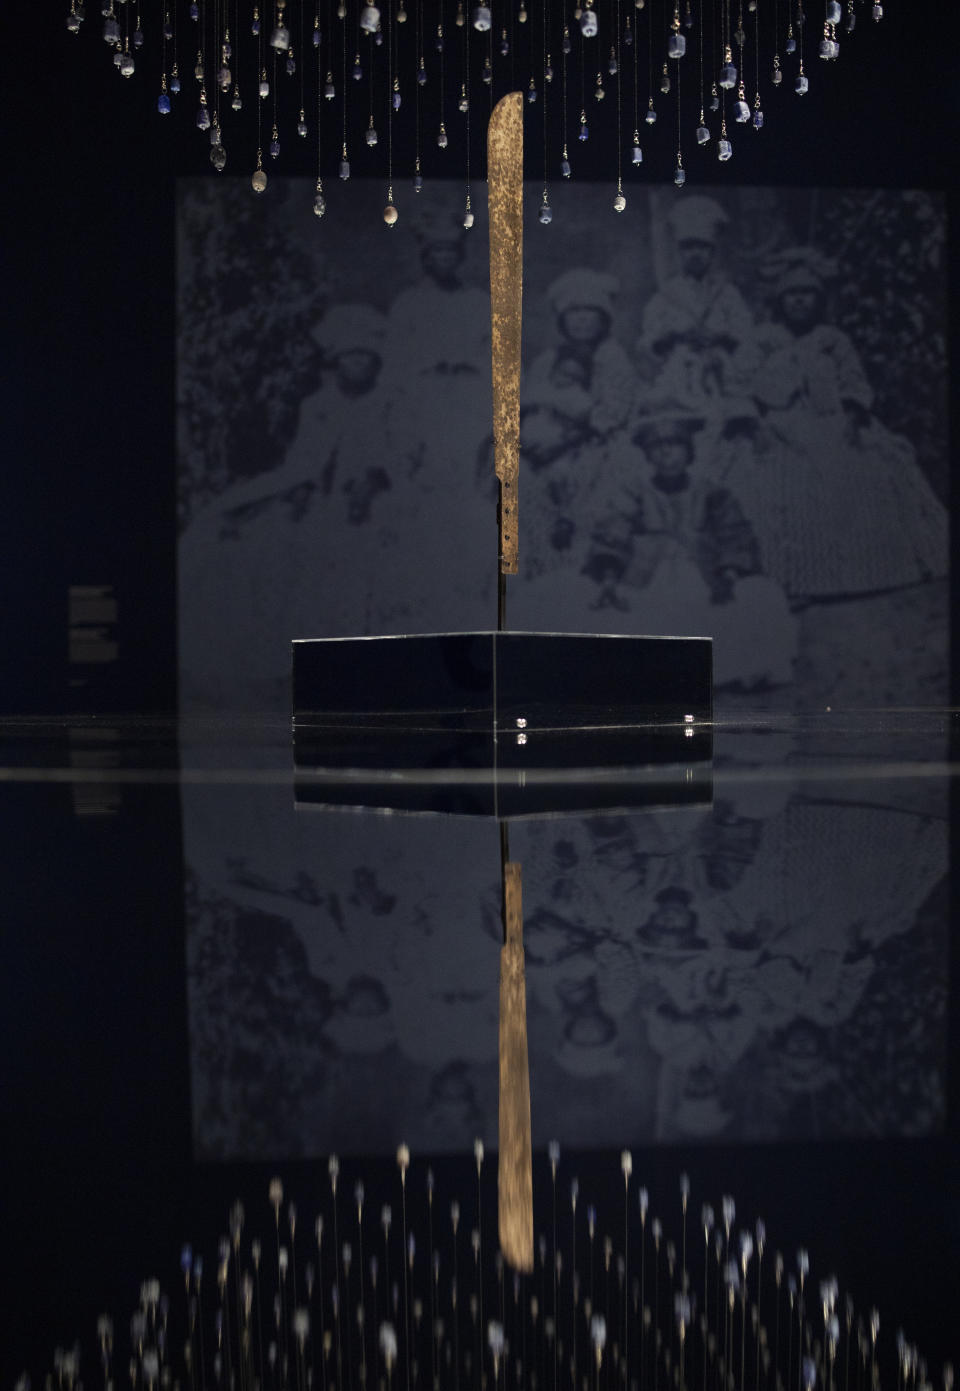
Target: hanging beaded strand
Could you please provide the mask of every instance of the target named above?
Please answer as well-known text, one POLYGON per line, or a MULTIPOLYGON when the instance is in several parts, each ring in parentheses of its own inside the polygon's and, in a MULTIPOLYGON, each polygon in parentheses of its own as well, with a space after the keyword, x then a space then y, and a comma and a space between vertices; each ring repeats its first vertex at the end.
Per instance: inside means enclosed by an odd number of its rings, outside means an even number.
MULTIPOLYGON (((375 77, 375 55, 372 49, 372 32, 367 28, 367 49, 368 91, 369 95, 368 110, 368 122, 365 137, 365 141, 368 148, 376 146, 378 142, 378 134, 374 123, 375 77)), ((372 5, 368 12, 373 10, 372 5)))
POLYGON ((299 22, 299 52, 300 56, 299 69, 299 115, 297 127, 297 133, 302 138, 306 138, 308 131, 305 106, 305 39, 304 16, 306 5, 305 0, 301 0, 299 22))
POLYGON ((344 0, 338 0, 337 15, 341 22, 341 154, 338 172, 339 178, 344 181, 350 179, 350 166, 347 142, 347 52, 346 8, 344 0))
MULTIPOLYGON (((170 12, 166 9, 161 29, 161 77, 160 92, 157 99, 157 108, 159 115, 170 114, 171 110, 171 104, 167 82, 167 45, 170 32, 170 12)), ((71 14, 75 13, 73 6, 76 0, 72 0, 71 14)))
MULTIPOLYGON (((211 147, 209 158, 216 172, 222 172, 226 163, 226 152, 222 142, 221 113, 221 96, 224 89, 224 73, 226 72, 228 86, 230 78, 228 63, 228 48, 225 41, 221 46, 221 61, 216 75, 214 100, 215 106, 214 116, 210 136, 211 147)), ((213 19, 213 40, 214 52, 221 34, 221 0, 214 0, 213 19)))
POLYGON ((805 95, 809 89, 809 82, 804 70, 805 13, 802 0, 798 0, 796 15, 797 25, 797 41, 799 56, 799 65, 798 74, 795 85, 795 90, 798 95, 805 95))
MULTIPOLYGON (((465 112, 465 134, 466 146, 465 169, 465 205, 463 217, 463 226, 466 231, 474 226, 474 215, 471 205, 471 103, 469 93, 470 59, 470 35, 471 23, 466 23, 465 28, 464 48, 465 58, 465 72, 464 95, 466 103, 465 112)), ((491 26, 487 20, 488 32, 491 26)))
POLYGON ((257 38, 257 67, 259 75, 258 98, 256 105, 257 115, 257 142, 256 167, 251 179, 251 185, 255 193, 263 193, 266 189, 268 180, 262 164, 262 106, 270 87, 266 80, 266 70, 263 64, 262 41, 262 28, 258 9, 255 5, 253 13, 253 31, 257 38))
POLYGON ((616 74, 617 123, 616 130, 617 168, 617 190, 613 204, 614 210, 619 213, 625 210, 626 202, 622 185, 622 154, 623 148, 622 107, 621 52, 621 0, 616 0, 616 74))
POLYGON ((654 104, 653 91, 653 17, 652 10, 648 17, 648 104, 645 119, 645 123, 652 126, 657 121, 657 115, 654 104))
POLYGON ((571 169, 568 151, 568 57, 571 50, 571 44, 568 27, 565 23, 563 32, 562 47, 562 147, 561 172, 563 178, 569 179, 571 175, 571 169))
POLYGON ((632 58, 633 80, 632 94, 633 98, 633 140, 631 158, 634 167, 639 167, 643 160, 643 154, 640 141, 639 124, 639 30, 636 31, 632 47, 632 58))
POLYGON ((436 45, 439 56, 439 129, 437 139, 438 148, 445 149, 448 145, 448 138, 445 126, 444 115, 445 108, 444 53, 444 38, 442 0, 438 0, 438 8, 439 18, 436 45))
POLYGON ((423 0, 415 0, 416 52, 417 68, 415 86, 415 144, 414 189, 415 193, 420 193, 423 183, 421 168, 422 117, 422 88, 426 80, 426 72, 423 53, 423 0))
POLYGON ((764 126, 764 115, 761 104, 759 84, 760 25, 760 7, 759 0, 755 0, 754 7, 754 24, 755 68, 754 75, 755 95, 752 120, 754 129, 758 131, 764 126))
MULTIPOLYGON (((393 92, 394 70, 394 43, 393 0, 389 0, 387 28, 387 61, 388 73, 387 96, 388 172, 387 202, 383 214, 384 223, 389 227, 394 226, 398 219, 398 211, 394 202, 393 179, 393 121, 394 113, 393 92)), ((361 1282, 363 1275, 361 1259, 361 1282)))
POLYGON ((699 7, 699 75, 700 107, 699 122, 696 132, 696 138, 699 146, 709 142, 711 135, 709 128, 706 123, 705 112, 706 98, 704 60, 704 35, 703 12, 706 0, 701 0, 699 7))
POLYGON ((230 107, 237 113, 242 109, 242 100, 240 90, 239 70, 240 66, 240 19, 239 0, 235 0, 234 7, 234 16, 233 33, 237 42, 237 50, 234 60, 234 71, 233 94, 230 107))
MULTIPOLYGON (((686 181, 686 172, 683 165, 682 148, 681 99, 681 62, 685 48, 685 41, 684 46, 677 54, 676 88, 677 140, 677 160, 674 175, 674 183, 679 188, 683 187, 686 181)), ((678 34, 679 24, 679 12, 677 7, 675 11, 675 22, 677 27, 673 36, 683 41, 683 36, 678 34)))
POLYGON ((547 23, 546 0, 542 0, 541 18, 544 82, 542 108, 542 136, 543 182, 542 198, 538 221, 545 226, 552 222, 553 213, 549 202, 548 181, 548 126, 547 113, 548 109, 546 73, 547 69, 547 23))
MULTIPOLYGON (((319 219, 323 217, 326 211, 322 174, 322 124, 323 120, 322 109, 325 96, 325 87, 322 79, 323 67, 323 58, 322 43, 315 38, 317 91, 316 96, 316 162, 317 174, 313 204, 314 215, 319 219)), ((315 18, 315 34, 319 32, 319 12, 315 18)), ((328 0, 327 17, 329 21, 329 0, 328 0)), ((329 41, 329 22, 326 37, 329 41)))

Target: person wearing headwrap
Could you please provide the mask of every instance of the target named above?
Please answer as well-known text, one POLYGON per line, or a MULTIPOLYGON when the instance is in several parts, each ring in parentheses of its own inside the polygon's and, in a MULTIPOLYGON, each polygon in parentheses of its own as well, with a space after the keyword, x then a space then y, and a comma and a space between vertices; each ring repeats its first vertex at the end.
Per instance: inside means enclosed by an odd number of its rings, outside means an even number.
POLYGON ((753 689, 789 682, 796 653, 796 626, 779 585, 763 574, 755 535, 734 493, 705 477, 696 449, 705 427, 705 417, 669 400, 636 417, 630 431, 637 454, 636 479, 612 498, 607 519, 597 527, 586 569, 598 587, 598 606, 618 608, 621 625, 627 613, 632 631, 663 635, 704 634, 714 638, 714 680, 717 685, 753 689))
POLYGON ((797 608, 815 600, 889 591, 948 573, 948 526, 946 510, 923 475, 910 442, 888 430, 873 413, 874 396, 857 349, 847 333, 825 319, 828 286, 837 269, 813 248, 799 247, 782 252, 774 264, 773 321, 757 336, 761 350, 751 389, 763 422, 752 456, 742 456, 728 477, 744 498, 759 539, 764 568, 779 579, 797 608))
POLYGON ((648 302, 643 312, 641 336, 636 346, 638 358, 654 376, 657 395, 669 395, 701 406, 738 390, 737 353, 753 334, 753 316, 739 291, 717 264, 720 236, 729 219, 716 200, 700 195, 678 197, 668 217, 678 264, 677 272, 664 281, 648 302))

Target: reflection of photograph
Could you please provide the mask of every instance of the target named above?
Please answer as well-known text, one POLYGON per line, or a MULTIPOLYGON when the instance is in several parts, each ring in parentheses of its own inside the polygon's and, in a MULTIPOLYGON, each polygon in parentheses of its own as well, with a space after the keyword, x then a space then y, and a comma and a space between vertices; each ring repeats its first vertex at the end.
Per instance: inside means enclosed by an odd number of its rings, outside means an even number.
MULTIPOLYGON (((732 189, 703 194, 660 189, 632 199, 633 241, 618 218, 605 233, 583 191, 558 188, 549 233, 529 219, 524 291, 519 575, 509 583, 510 623, 519 628, 713 635, 717 686, 806 705, 865 698, 917 703, 946 698, 948 558, 944 208, 936 194, 894 191, 732 189)), ((225 180, 184 184, 179 206, 178 420, 181 702, 187 711, 224 701, 287 710, 290 638, 489 627, 496 607, 485 210, 465 232, 455 190, 437 186, 392 229, 384 251, 379 189, 352 180, 351 196, 370 205, 369 222, 325 223, 319 238, 295 180, 261 202, 225 180), (258 271, 264 253, 283 279, 284 295, 258 271)))
MULTIPOLYGON (((535 1144, 557 1134, 573 1145, 723 1140, 932 1133, 945 1120, 947 819, 932 812, 802 797, 784 786, 778 799, 718 798, 713 808, 519 822, 511 827, 511 856, 522 864, 529 1059, 535 1144)), ((492 825, 447 819, 299 815, 278 798, 266 822, 253 820, 263 797, 184 789, 188 857, 187 960, 196 1149, 205 1156, 265 1158, 292 1144, 298 1151, 390 1152, 400 1138, 430 1151, 468 1150, 477 1134, 492 1144, 497 1131, 499 920, 497 839, 492 825)))

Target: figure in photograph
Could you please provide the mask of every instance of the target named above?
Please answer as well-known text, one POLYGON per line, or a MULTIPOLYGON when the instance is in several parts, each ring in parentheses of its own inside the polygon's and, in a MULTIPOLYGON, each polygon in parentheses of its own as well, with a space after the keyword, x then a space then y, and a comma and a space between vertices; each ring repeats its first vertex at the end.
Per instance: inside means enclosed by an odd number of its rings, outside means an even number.
POLYGON ((722 266, 720 241, 730 219, 716 200, 703 195, 681 196, 673 205, 667 219, 672 233, 678 268, 654 293, 643 310, 641 334, 634 348, 641 375, 651 382, 654 393, 688 403, 692 409, 709 411, 722 397, 738 394, 741 388, 740 353, 752 342, 754 319, 747 303, 722 266))
POLYGON ((727 476, 745 501, 757 533, 763 567, 780 581, 796 609, 818 600, 881 593, 945 576, 948 570, 948 515, 920 469, 910 442, 888 430, 874 412, 874 395, 856 348, 848 335, 828 320, 828 288, 835 268, 811 247, 782 252, 773 268, 776 274, 772 320, 757 335, 757 365, 749 387, 762 418, 753 451, 739 453, 727 476))
POLYGON ((614 498, 607 521, 598 527, 586 569, 598 586, 597 608, 617 608, 632 631, 666 635, 699 634, 714 637, 714 677, 716 685, 755 690, 789 682, 796 651, 796 628, 780 585, 763 573, 757 538, 732 490, 713 483, 697 452, 704 435, 705 417, 673 402, 660 402, 655 410, 634 419, 628 436, 637 454, 636 481, 614 498))

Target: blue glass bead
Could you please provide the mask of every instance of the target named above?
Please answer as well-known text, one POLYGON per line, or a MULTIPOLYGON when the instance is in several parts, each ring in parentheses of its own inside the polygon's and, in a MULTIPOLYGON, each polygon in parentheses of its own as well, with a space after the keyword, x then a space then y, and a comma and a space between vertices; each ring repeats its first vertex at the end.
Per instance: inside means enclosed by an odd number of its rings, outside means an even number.
POLYGON ((638 145, 634 145, 632 148, 632 163, 635 167, 641 164, 643 160, 642 148, 638 145))
POLYGON ((180 77, 175 74, 171 77, 170 84, 170 92, 175 95, 179 93, 181 89, 180 77))
POLYGON ((840 23, 842 18, 842 14, 841 5, 838 0, 827 0, 825 16, 826 22, 833 24, 840 23))
POLYGON ((378 142, 378 135, 376 129, 372 126, 367 129, 365 136, 365 141, 368 146, 375 146, 378 142))
POLYGON ((173 37, 173 29, 172 25, 169 21, 165 21, 163 28, 163 38, 167 41, 172 41, 173 37))
POLYGON ((726 63, 722 66, 719 81, 719 86, 727 90, 731 89, 737 85, 737 69, 735 65, 731 63, 726 63))
POLYGON ((553 215, 552 210, 548 203, 543 203, 539 212, 539 222, 543 225, 549 225, 552 221, 553 215))
POLYGON ((544 73, 544 78, 547 83, 552 82, 554 75, 554 69, 549 63, 545 66, 544 73))
POLYGON ((70 32, 78 33, 81 26, 81 21, 74 11, 66 16, 66 26, 70 32))
POLYGON ((324 87, 324 98, 331 101, 335 96, 335 87, 332 81, 328 79, 324 87))
POLYGON ((649 107, 645 115, 645 123, 652 125, 656 123, 657 117, 656 111, 651 107, 649 107))
POLYGON ((427 81, 427 74, 425 69, 422 66, 417 73, 417 81, 420 86, 424 86, 427 81))
POLYGON ((122 75, 127 78, 131 77, 135 70, 135 61, 131 52, 124 52, 120 58, 119 69, 122 75))
POLYGON ((345 181, 350 178, 350 165, 348 160, 342 159, 340 162, 338 171, 340 179, 345 181))
POLYGON ((632 28, 627 28, 624 34, 623 39, 624 44, 628 47, 632 46, 634 40, 632 28))
POLYGON ((297 135, 304 139, 308 133, 308 126, 306 120, 301 117, 297 125, 297 135))
POLYGON ((493 78, 492 68, 488 59, 485 59, 482 71, 482 79, 485 84, 489 86, 492 82, 493 78))
POLYGON ((423 177, 419 172, 415 174, 413 184, 415 193, 419 193, 422 189, 423 185, 423 177))
POLYGON ((312 35, 312 43, 315 48, 319 48, 321 45, 321 32, 319 28, 314 28, 312 35))
POLYGON ((581 14, 580 21, 580 26, 583 36, 588 38, 595 37, 598 31, 598 21, 596 13, 593 9, 584 9, 581 14))
POLYGON ((285 64, 287 75, 290 76, 294 75, 296 70, 296 62, 293 55, 289 54, 286 60, 286 64, 285 64))
POLYGON ((709 129, 704 123, 697 127, 696 134, 697 141, 699 145, 703 145, 709 142, 711 138, 711 133, 709 129))
POLYGON ((251 28, 251 33, 255 36, 259 36, 261 29, 260 19, 256 18, 252 21, 251 28))
POLYGON ((568 159, 564 158, 561 162, 561 173, 563 178, 569 179, 571 176, 571 166, 568 159))
POLYGON ((728 161, 732 156, 732 144, 727 138, 721 138, 718 142, 718 159, 722 162, 728 161))
POLYGON ((399 111, 402 104, 402 97, 400 92, 394 92, 392 95, 392 106, 394 111, 399 111))
POLYGON ((375 46, 380 47, 383 43, 383 34, 382 29, 378 29, 374 35, 374 40, 375 46))
POLYGON ((788 54, 793 54, 796 50, 796 39, 789 35, 785 42, 785 52, 788 54))
POLYGON ((850 10, 847 15, 846 24, 846 31, 851 34, 854 30, 856 25, 856 17, 854 11, 850 10))
POLYGON ((781 85, 783 76, 782 71, 778 64, 773 69, 771 75, 771 83, 775 86, 781 85))
POLYGON ((764 121, 764 112, 760 109, 755 109, 752 117, 754 128, 759 130, 763 127, 764 121))
POLYGON ((585 124, 581 124, 578 137, 581 142, 586 142, 589 138, 589 127, 585 124))
POLYGON ((169 96, 164 92, 158 96, 157 103, 157 109, 159 114, 169 114, 171 110, 171 104, 169 96))
POLYGON ((105 20, 103 32, 103 40, 109 44, 117 44, 120 40, 120 33, 118 21, 114 17, 110 17, 105 20))
POLYGON ((352 72, 352 76, 355 81, 359 81, 362 80, 363 74, 363 70, 361 65, 358 63, 354 65, 352 72))
POLYGON ((538 94, 535 86, 531 85, 527 92, 527 99, 529 103, 535 103, 537 100, 538 94))
POLYGON ((720 100, 718 95, 715 92, 711 97, 710 103, 709 103, 711 111, 715 112, 719 110, 720 104, 720 100))
POLYGON ((739 100, 735 104, 734 109, 735 119, 737 123, 743 124, 750 120, 751 114, 749 105, 745 101, 739 100))
POLYGON ((271 46, 279 52, 288 50, 289 47, 290 37, 288 28, 282 24, 278 24, 274 28, 271 34, 270 41, 271 46))
POLYGON ((875 22, 881 20, 883 16, 883 7, 882 3, 874 3, 872 9, 872 16, 875 22))
POLYGON ((208 130, 211 124, 211 120, 208 108, 205 106, 201 106, 198 111, 196 119, 196 124, 199 130, 208 130))
POLYGON ((686 39, 684 35, 678 33, 676 34, 671 34, 668 41, 668 56, 669 58, 678 60, 684 56, 686 51, 686 39))
POLYGON ((562 42, 562 50, 564 54, 569 55, 572 50, 572 41, 566 33, 562 42))
POLYGON ((798 76, 795 83, 795 90, 798 95, 802 95, 807 93, 809 89, 809 81, 806 75, 801 73, 798 76))
POLYGON ((133 45, 137 48, 142 48, 144 41, 144 35, 142 29, 138 26, 134 31, 132 38, 133 45))
POLYGON ((222 52, 224 60, 229 60, 232 56, 232 44, 229 42, 225 42, 222 46, 222 52))
POLYGON ((196 21, 199 19, 199 4, 194 2, 189 5, 189 16, 191 20, 196 21))
POLYGON ((510 47, 509 42, 506 37, 502 37, 500 45, 500 52, 502 56, 508 56, 510 47))
POLYGON ((210 160, 212 165, 218 172, 222 172, 226 164, 226 152, 222 144, 218 143, 212 147, 210 154, 210 160))
POLYGON ((444 40, 442 35, 438 35, 435 41, 435 48, 438 53, 442 53, 444 49, 444 40))
POLYGON ((616 75, 618 68, 617 62, 615 57, 612 54, 608 64, 608 73, 612 76, 616 75))
POLYGON ((674 182, 677 187, 682 187, 686 181, 686 173, 682 166, 677 165, 674 175, 674 182))
POLYGON ((275 159, 278 158, 280 151, 280 143, 278 138, 272 138, 269 144, 269 151, 270 157, 275 159))

